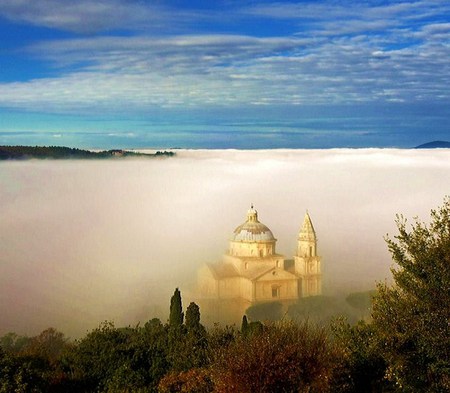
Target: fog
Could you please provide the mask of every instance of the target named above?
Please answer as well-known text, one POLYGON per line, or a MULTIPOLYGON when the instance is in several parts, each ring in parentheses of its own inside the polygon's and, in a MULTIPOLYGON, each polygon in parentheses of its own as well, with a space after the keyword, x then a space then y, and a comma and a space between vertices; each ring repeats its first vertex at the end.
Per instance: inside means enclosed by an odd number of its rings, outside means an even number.
POLYGON ((154 316, 166 318, 171 294, 176 286, 181 287, 185 306, 196 277, 196 270, 202 263, 219 261, 235 227, 245 221, 246 212, 252 202, 259 213, 259 219, 271 229, 277 239, 277 251, 290 258, 294 253, 297 235, 307 209, 311 217, 319 239, 318 249, 323 258, 324 292, 328 294, 374 288, 376 282, 390 280, 391 260, 382 237, 388 233, 395 236, 395 213, 402 213, 408 217, 418 216, 427 221, 431 209, 441 205, 445 195, 450 193, 450 150, 443 150, 338 149, 334 150, 278 150, 262 151, 180 150, 175 157, 164 159, 122 159, 103 161, 28 161, 0 163, 0 335, 12 330, 20 334, 35 334, 52 325, 71 337, 79 337, 105 320, 112 320, 119 326, 143 322, 154 316))

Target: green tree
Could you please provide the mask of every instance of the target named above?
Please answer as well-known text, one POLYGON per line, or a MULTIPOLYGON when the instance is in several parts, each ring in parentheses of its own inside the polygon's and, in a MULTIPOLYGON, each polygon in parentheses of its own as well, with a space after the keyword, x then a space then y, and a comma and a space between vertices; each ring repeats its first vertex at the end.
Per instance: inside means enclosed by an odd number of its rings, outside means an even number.
POLYGON ((133 333, 133 329, 127 328, 118 329, 110 322, 104 322, 100 326, 89 333, 82 339, 77 344, 70 353, 67 354, 63 362, 66 366, 67 371, 71 376, 74 384, 78 386, 80 391, 104 391, 111 382, 116 380, 115 377, 116 372, 122 372, 123 368, 129 365, 131 359, 134 353, 129 344, 133 333))
MULTIPOLYGON (((200 322, 200 312, 199 308, 195 303, 191 302, 186 311, 186 318, 185 325, 179 326, 177 323, 171 326, 169 322, 169 357, 171 366, 174 371, 186 371, 190 369, 203 367, 207 362, 207 335, 206 330, 200 322)), ((178 289, 174 295, 176 300, 178 297, 178 289)), ((176 314, 182 316, 182 313, 178 312, 176 314)), ((177 299, 174 304, 179 304, 177 299)))
POLYGON ((15 333, 11 332, 6 334, 0 338, 0 346, 7 352, 12 354, 16 354, 21 352, 29 345, 32 340, 32 338, 25 336, 20 336, 15 333))
POLYGON ((51 365, 55 365, 59 360, 62 354, 66 347, 67 338, 65 338, 63 333, 58 331, 54 328, 48 328, 42 332, 37 336, 32 338, 29 344, 22 352, 28 355, 40 357, 47 360, 51 365))
POLYGON ((255 321, 276 321, 281 320, 283 316, 282 309, 282 304, 279 302, 269 302, 267 303, 263 303, 254 305, 249 307, 246 311, 246 315, 248 315, 249 319, 255 321))
POLYGON ((176 288, 174 292, 174 294, 171 298, 170 309, 169 320, 169 324, 170 328, 180 328, 183 324, 184 315, 182 309, 182 305, 181 294, 178 288, 176 288))
POLYGON ((334 385, 333 391, 343 393, 373 393, 392 392, 392 385, 385 379, 386 367, 386 363, 381 355, 375 327, 361 320, 355 325, 351 325, 346 322, 345 318, 339 318, 332 323, 332 330, 334 334, 335 341, 341 352, 341 362, 335 374, 333 383, 334 385))
POLYGON ((399 234, 392 239, 386 236, 388 247, 397 266, 392 269, 395 285, 380 284, 373 305, 373 322, 378 334, 383 355, 388 365, 387 377, 396 383, 401 392, 450 392, 450 220, 450 198, 446 197, 442 207, 431 211, 431 219, 428 225, 416 218, 410 226, 404 216, 397 216, 396 222, 399 234))
POLYGON ((186 327, 188 331, 188 332, 193 331, 198 331, 202 329, 202 327, 200 323, 200 310, 198 306, 198 305, 193 302, 191 302, 186 311, 186 327))
POLYGON ((244 315, 242 319, 241 327, 241 331, 242 335, 246 336, 248 333, 249 327, 248 320, 246 315, 244 315))

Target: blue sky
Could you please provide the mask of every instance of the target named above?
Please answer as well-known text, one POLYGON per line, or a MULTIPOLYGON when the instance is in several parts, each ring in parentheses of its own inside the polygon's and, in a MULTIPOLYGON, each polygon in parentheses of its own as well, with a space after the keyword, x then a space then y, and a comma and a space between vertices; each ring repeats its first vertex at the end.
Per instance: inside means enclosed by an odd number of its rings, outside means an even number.
POLYGON ((346 147, 408 147, 433 140, 450 140, 450 4, 443 0, 387 1, 241 1, 35 0, 0 0, 0 144, 44 144, 107 148, 118 147, 269 148, 277 147, 310 148, 346 147))

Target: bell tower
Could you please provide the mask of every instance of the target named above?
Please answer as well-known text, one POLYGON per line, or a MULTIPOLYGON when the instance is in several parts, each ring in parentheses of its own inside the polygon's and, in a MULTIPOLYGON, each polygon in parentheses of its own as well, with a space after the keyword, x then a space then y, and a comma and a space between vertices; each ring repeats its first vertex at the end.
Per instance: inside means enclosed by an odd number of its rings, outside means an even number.
POLYGON ((297 246, 297 251, 294 257, 295 263, 295 271, 299 278, 299 297, 303 297, 319 295, 321 294, 322 279, 321 268, 321 258, 317 254, 317 237, 309 214, 306 212, 302 226, 299 232, 297 246))

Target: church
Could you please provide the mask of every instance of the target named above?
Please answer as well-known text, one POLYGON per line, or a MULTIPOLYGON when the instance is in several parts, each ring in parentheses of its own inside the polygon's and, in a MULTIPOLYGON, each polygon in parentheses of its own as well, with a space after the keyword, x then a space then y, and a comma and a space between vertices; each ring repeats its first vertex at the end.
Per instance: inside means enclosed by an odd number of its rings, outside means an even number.
POLYGON ((231 303, 240 304, 240 313, 250 306, 260 303, 278 301, 284 303, 291 303, 303 297, 320 295, 322 289, 321 258, 317 253, 317 237, 310 217, 307 212, 298 235, 296 253, 292 259, 287 259, 282 255, 276 252, 276 239, 271 230, 258 220, 258 212, 251 206, 247 213, 245 222, 236 228, 231 237, 228 250, 219 263, 206 264, 198 271, 198 298, 208 302, 211 307, 216 307, 220 304, 231 303))

